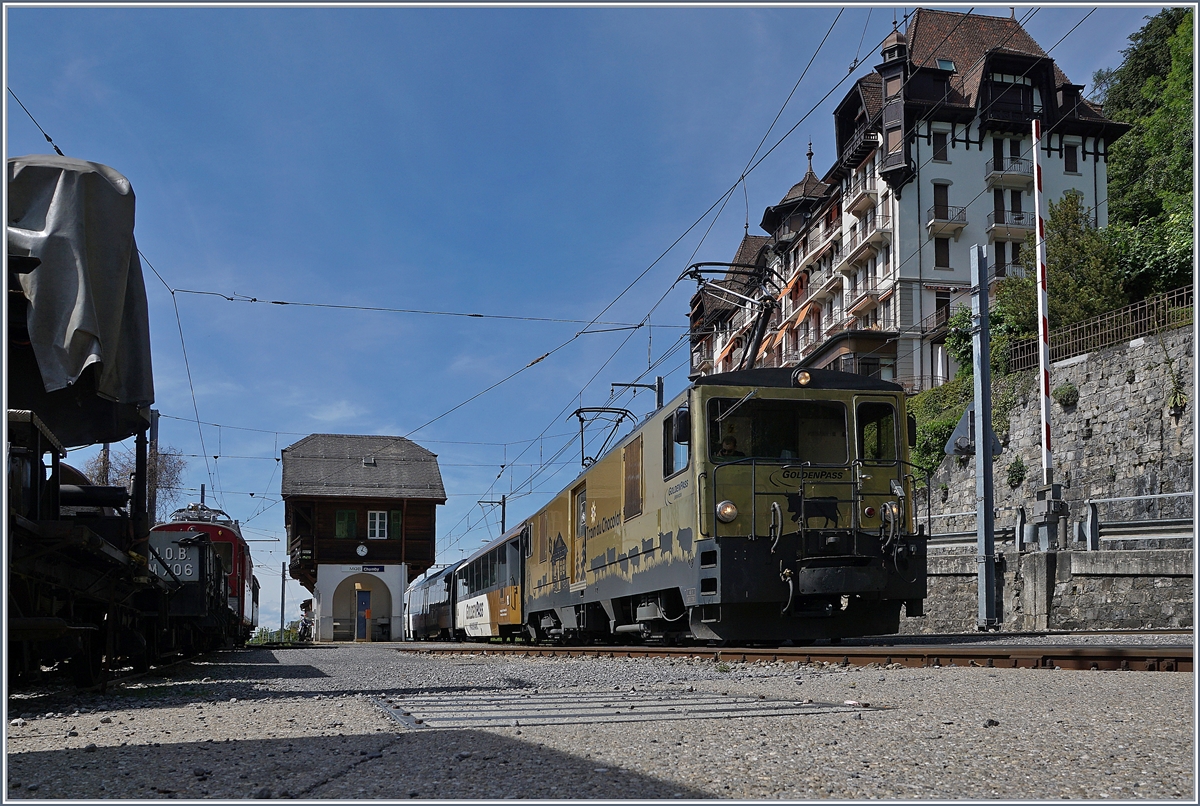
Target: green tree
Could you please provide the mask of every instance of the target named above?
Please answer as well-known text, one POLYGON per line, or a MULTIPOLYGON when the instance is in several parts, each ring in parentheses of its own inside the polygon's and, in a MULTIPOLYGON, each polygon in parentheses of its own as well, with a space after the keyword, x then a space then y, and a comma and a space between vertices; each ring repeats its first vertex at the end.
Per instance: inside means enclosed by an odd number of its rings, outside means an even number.
MULTIPOLYGON (((1068 326, 1122 306, 1126 301, 1115 268, 1117 255, 1109 236, 1092 225, 1090 211, 1082 205, 1082 196, 1068 192, 1057 202, 1050 201, 1046 233, 1046 251, 1049 297, 1049 327, 1056 328, 1068 326)), ((1031 283, 1034 272, 1026 270, 1027 282, 1031 283)), ((1025 295, 1036 300, 1035 294, 1025 295)))
POLYGON ((1123 51, 1126 58, 1120 67, 1093 76, 1103 93, 1106 115, 1133 127, 1110 147, 1108 160, 1110 213, 1113 221, 1134 225, 1149 220, 1162 221, 1184 206, 1191 207, 1193 184, 1194 116, 1192 63, 1194 14, 1189 8, 1166 9, 1150 19, 1144 27, 1130 37, 1131 47, 1123 51))

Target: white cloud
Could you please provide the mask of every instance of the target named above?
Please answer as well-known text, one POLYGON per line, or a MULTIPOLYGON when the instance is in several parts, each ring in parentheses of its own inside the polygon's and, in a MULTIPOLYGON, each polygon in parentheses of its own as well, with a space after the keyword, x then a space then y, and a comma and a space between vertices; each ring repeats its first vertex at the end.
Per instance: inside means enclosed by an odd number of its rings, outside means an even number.
POLYGON ((349 401, 343 400, 316 407, 309 415, 309 417, 323 423, 334 422, 341 422, 359 417, 367 413, 365 409, 349 401))

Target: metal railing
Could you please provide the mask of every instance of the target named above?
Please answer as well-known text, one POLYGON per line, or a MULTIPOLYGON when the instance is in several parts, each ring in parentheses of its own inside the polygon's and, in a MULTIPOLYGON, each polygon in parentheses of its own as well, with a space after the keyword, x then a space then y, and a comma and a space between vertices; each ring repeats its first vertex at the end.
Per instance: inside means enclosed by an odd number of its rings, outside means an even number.
MULTIPOLYGON (((1136 496, 1086 499, 1083 503, 1087 510, 1086 519, 1080 524, 1081 534, 1077 533, 1077 537, 1082 537, 1087 550, 1099 550, 1101 534, 1101 522, 1099 516, 1099 504, 1110 503, 1118 503, 1177 498, 1193 498, 1195 493, 1190 492, 1155 494, 1136 496)), ((1141 523, 1153 523, 1152 519, 1143 519, 1141 523)), ((1173 526, 1181 519, 1169 519, 1173 526)), ((1191 520, 1194 524, 1194 513, 1191 520)))
POLYGON ((843 254, 848 255, 862 243, 877 232, 890 230, 890 217, 886 214, 878 213, 861 220, 857 226, 852 230, 843 254))
MULTIPOLYGON (((1191 324, 1194 316, 1193 288, 1189 286, 1161 294, 1069 327, 1055 330, 1050 333, 1050 361, 1055 362, 1145 336, 1191 324)), ((1008 353, 1008 371, 1013 372, 1038 367, 1038 343, 1035 336, 1013 342, 1008 353)))
POLYGON ((848 197, 853 201, 861 194, 867 192, 874 192, 876 189, 876 180, 874 175, 862 174, 855 177, 849 186, 848 197))
POLYGON ((930 222, 940 222, 966 225, 967 221, 966 214, 966 208, 957 206, 944 206, 934 205, 928 209, 927 215, 930 222))
POLYGON ((987 215, 985 228, 990 229, 996 226, 1018 227, 1030 229, 1034 228, 1034 214, 1030 212, 1003 210, 995 210, 987 215))
POLYGON ((985 177, 995 173, 1002 173, 1019 174, 1032 177, 1033 171, 1032 160, 1021 158, 1009 157, 998 160, 988 160, 985 165, 985 177))

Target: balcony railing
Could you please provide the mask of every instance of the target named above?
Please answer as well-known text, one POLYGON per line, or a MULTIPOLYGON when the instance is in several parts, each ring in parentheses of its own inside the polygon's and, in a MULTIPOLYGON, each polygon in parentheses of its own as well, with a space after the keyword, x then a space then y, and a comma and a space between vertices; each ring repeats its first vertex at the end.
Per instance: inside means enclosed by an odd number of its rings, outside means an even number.
POLYGON ((927 226, 930 237, 943 236, 949 234, 956 234, 967 225, 966 207, 934 205, 927 210, 927 226))
POLYGON ((995 174, 1019 174, 1025 176, 1032 177, 1033 173, 1032 161, 1028 159, 1008 157, 1000 160, 987 160, 985 167, 985 177, 995 174))
POLYGON ((847 306, 848 311, 855 312, 859 310, 868 309, 873 306, 867 303, 876 303, 883 290, 874 284, 861 286, 857 289, 852 291, 846 295, 849 302, 847 306))
POLYGON ((882 141, 882 137, 880 133, 865 126, 851 137, 842 151, 841 157, 845 164, 856 164, 871 151, 879 147, 882 141))
POLYGON ((856 228, 852 230, 845 249, 845 254, 851 256, 860 245, 869 240, 878 233, 887 232, 891 229, 889 216, 885 214, 875 214, 860 221, 856 228))
POLYGON ((995 120, 1026 123, 1042 116, 1043 110, 1041 104, 1014 104, 999 102, 993 102, 985 108, 984 117, 995 120))
POLYGON ((966 215, 966 208, 954 206, 940 206, 936 205, 929 208, 927 215, 930 222, 943 222, 955 224, 959 224, 965 226, 967 222, 966 215))
POLYGON ((1000 210, 996 210, 987 214, 986 226, 988 230, 998 227, 1014 229, 1032 229, 1034 225, 1034 213, 1030 212, 1000 210))

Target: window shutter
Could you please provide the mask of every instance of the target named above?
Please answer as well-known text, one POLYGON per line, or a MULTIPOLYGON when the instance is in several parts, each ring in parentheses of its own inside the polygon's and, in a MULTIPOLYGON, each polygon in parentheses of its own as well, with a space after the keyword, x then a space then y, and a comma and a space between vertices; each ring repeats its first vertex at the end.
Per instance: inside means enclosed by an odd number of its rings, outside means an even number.
POLYGON ((402 535, 402 516, 403 514, 401 510, 391 510, 389 514, 388 535, 388 539, 401 539, 402 535))

